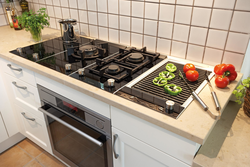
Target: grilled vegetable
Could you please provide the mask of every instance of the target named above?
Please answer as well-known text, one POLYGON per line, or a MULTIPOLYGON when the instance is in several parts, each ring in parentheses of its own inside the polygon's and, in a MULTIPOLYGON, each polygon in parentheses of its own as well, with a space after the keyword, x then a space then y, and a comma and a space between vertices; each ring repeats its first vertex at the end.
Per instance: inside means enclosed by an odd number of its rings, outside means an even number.
POLYGON ((174 64, 170 63, 169 62, 166 66, 166 69, 170 72, 174 72, 178 69, 177 68, 174 64))
POLYGON ((180 92, 181 94, 182 88, 174 84, 168 84, 164 86, 164 91, 169 94, 172 95, 176 96, 176 94, 177 96, 180 92))
POLYGON ((173 73, 166 71, 162 71, 164 72, 159 73, 159 77, 166 78, 168 80, 170 80, 176 77, 175 76, 173 73))
POLYGON ((154 84, 158 86, 163 86, 167 84, 167 79, 165 78, 159 77, 157 77, 153 79, 153 84, 154 84))

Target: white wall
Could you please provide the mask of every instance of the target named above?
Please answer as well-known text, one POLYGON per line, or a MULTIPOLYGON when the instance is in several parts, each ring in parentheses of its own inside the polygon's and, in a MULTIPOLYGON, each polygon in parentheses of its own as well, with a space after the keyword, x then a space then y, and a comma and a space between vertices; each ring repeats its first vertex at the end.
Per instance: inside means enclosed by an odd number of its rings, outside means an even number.
POLYGON ((241 73, 245 74, 243 75, 243 79, 248 78, 246 77, 250 77, 250 40, 248 46, 245 56, 244 61, 242 66, 241 73))

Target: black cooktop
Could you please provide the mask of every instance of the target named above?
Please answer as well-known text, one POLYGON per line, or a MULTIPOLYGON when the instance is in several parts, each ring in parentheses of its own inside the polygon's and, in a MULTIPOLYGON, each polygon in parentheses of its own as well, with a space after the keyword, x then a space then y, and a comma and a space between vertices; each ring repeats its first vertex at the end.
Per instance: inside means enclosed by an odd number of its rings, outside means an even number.
POLYGON ((22 48, 21 47, 21 52, 17 50, 9 51, 12 53, 19 56, 47 67, 56 71, 64 74, 112 93, 120 88, 146 71, 153 66, 160 62, 159 54, 147 52, 146 48, 138 49, 108 42, 106 41, 89 39, 81 36, 78 42, 68 44, 63 42, 61 37, 43 42, 22 48), (108 79, 115 79, 114 87, 109 87, 107 81, 108 79), (78 70, 84 68, 84 75, 79 75, 78 70), (71 70, 66 70, 67 64, 71 64, 71 70), (38 58, 33 56, 34 52, 38 54, 38 58), (118 72, 116 71, 118 67, 118 72))

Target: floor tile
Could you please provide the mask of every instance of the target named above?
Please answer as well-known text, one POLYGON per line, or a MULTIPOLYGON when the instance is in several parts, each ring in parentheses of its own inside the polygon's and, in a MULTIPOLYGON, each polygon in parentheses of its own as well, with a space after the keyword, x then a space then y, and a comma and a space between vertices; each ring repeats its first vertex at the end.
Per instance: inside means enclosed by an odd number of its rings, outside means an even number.
POLYGON ((40 156, 36 157, 36 160, 38 160, 38 162, 47 167, 65 167, 65 165, 55 158, 48 153, 46 152, 42 153, 40 156))
POLYGON ((35 158, 36 157, 44 151, 43 149, 38 146, 30 140, 28 139, 26 139, 22 141, 17 145, 19 146, 23 149, 29 154, 35 158))
POLYGON ((41 167, 43 166, 39 164, 36 160, 33 160, 26 165, 24 166, 27 167, 41 167))
POLYGON ((28 163, 28 162, 32 160, 32 158, 25 152, 20 148, 17 146, 15 146, 0 155, 0 167, 21 167, 28 163))

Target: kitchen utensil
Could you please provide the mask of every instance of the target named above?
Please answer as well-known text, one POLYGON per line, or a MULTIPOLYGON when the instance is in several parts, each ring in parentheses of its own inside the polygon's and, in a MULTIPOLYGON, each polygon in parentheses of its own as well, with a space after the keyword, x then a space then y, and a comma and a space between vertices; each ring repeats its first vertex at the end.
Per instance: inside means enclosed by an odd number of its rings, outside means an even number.
POLYGON ((184 78, 180 70, 179 71, 179 75, 185 83, 190 90, 193 96, 201 105, 204 109, 204 110, 208 112, 208 113, 212 118, 216 120, 220 119, 221 115, 220 111, 219 114, 220 115, 215 115, 210 111, 208 107, 202 100, 195 91, 194 92, 190 86, 189 86, 187 82, 184 78))
POLYGON ((75 36, 74 25, 78 24, 76 23, 78 22, 74 19, 63 19, 58 21, 60 24, 60 26, 62 38, 65 43, 69 43, 77 41, 76 37, 75 36))
POLYGON ((195 99, 199 102, 205 111, 209 110, 208 109, 208 107, 202 100, 198 95, 199 94, 194 93, 196 92, 192 90, 192 89, 184 78, 180 70, 179 71, 179 75, 185 83, 191 92, 191 93, 195 99))
POLYGON ((208 77, 208 71, 205 72, 207 73, 205 73, 208 84, 210 90, 214 101, 216 106, 216 110, 219 111, 221 107, 220 106, 216 93, 214 91, 212 86, 208 77))

